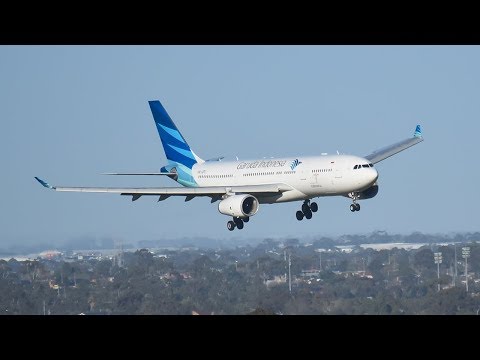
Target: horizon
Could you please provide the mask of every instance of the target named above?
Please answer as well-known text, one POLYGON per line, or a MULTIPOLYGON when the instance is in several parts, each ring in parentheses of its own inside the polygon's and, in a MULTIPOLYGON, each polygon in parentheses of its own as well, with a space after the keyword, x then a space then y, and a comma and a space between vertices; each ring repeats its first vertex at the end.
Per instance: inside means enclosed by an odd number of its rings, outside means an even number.
POLYGON ((442 233, 433 234, 418 232, 392 234, 385 231, 378 230, 367 234, 345 234, 337 236, 322 235, 299 238, 291 237, 241 238, 234 242, 227 238, 212 238, 204 237, 196 238, 186 237, 174 239, 170 238, 160 239, 141 240, 136 242, 116 241, 111 238, 103 238, 81 237, 55 245, 44 242, 32 244, 14 244, 4 247, 0 247, 0 255, 14 255, 19 256, 32 255, 47 251, 86 251, 117 250, 121 248, 127 250, 137 250, 142 248, 157 249, 173 248, 178 249, 192 246, 201 249, 226 248, 233 248, 245 246, 257 246, 265 242, 271 241, 279 243, 284 243, 294 240, 303 245, 312 244, 316 242, 331 241, 338 243, 338 246, 347 245, 390 244, 410 244, 475 243, 480 240, 480 232, 450 233, 442 233), (432 242, 425 242, 425 239, 411 239, 415 236, 432 238, 439 238, 432 242), (374 241, 376 236, 385 237, 385 242, 374 241), (360 244, 354 239, 357 237, 365 237, 360 244), (107 242, 111 246, 105 245, 107 242), (83 248, 81 244, 86 244, 83 248), (454 239, 459 237, 463 239, 454 239))

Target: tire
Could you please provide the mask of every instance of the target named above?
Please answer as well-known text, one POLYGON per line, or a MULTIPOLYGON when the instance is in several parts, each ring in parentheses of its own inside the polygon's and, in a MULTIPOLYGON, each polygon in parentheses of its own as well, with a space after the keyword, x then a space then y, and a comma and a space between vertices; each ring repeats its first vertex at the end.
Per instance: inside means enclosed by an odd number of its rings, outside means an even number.
POLYGON ((302 203, 302 208, 301 206, 302 211, 304 214, 308 212, 310 209, 308 205, 304 203, 303 205, 302 203))
POLYGON ((308 210, 310 211, 308 211, 304 214, 306 218, 307 219, 311 219, 313 215, 312 212, 313 211, 308 210))
POLYGON ((350 206, 350 210, 351 212, 355 212, 356 211, 356 207, 355 204, 351 204, 350 206))
POLYGON ((244 225, 244 221, 243 223, 242 219, 238 218, 236 220, 235 218, 235 223, 236 227, 240 230, 243 229, 244 225))
POLYGON ((318 210, 318 206, 316 202, 312 202, 310 206, 311 211, 313 212, 317 212, 318 210))
POLYGON ((356 211, 360 211, 360 205, 358 202, 356 205, 356 211))
POLYGON ((247 217, 243 219, 244 224, 245 223, 249 222, 249 217, 247 217))
POLYGON ((303 219, 304 215, 302 211, 297 211, 296 213, 296 217, 298 221, 301 221, 303 219))
POLYGON ((235 228, 235 223, 232 221, 228 221, 227 224, 227 228, 229 231, 233 231, 235 228))

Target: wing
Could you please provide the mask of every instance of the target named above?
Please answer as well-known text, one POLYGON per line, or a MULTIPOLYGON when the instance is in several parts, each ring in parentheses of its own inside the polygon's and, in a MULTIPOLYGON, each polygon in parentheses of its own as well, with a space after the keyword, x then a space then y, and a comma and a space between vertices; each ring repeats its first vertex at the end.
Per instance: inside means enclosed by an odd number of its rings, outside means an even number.
POLYGON ((198 196, 210 196, 215 198, 228 193, 244 193, 262 195, 280 193, 294 189, 286 184, 279 183, 277 184, 251 185, 243 186, 221 186, 199 187, 174 187, 152 188, 114 188, 78 187, 72 187, 52 186, 37 177, 34 178, 45 187, 56 191, 67 192, 111 193, 126 195, 131 195, 133 202, 143 195, 156 196, 160 196, 159 201, 167 198, 171 196, 187 196, 186 201, 198 196))
POLYGON ((413 137, 396 143, 385 147, 375 151, 368 155, 364 157, 373 163, 377 163, 408 148, 421 142, 424 140, 422 136, 421 129, 420 125, 417 125, 415 132, 413 137))

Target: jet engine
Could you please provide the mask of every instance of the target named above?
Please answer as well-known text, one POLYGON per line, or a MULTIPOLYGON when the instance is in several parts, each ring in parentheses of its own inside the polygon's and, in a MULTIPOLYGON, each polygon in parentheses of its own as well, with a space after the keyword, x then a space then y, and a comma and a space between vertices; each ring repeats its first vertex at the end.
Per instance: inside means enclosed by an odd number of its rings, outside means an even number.
POLYGON ((259 202, 254 196, 247 194, 241 195, 234 195, 230 196, 223 200, 218 204, 218 208, 219 212, 225 215, 242 218, 249 217, 255 215, 258 210, 259 206, 259 202))
POLYGON ((358 193, 358 199, 368 199, 372 198, 376 196, 379 190, 379 188, 378 184, 374 184, 369 188, 363 191, 358 193))

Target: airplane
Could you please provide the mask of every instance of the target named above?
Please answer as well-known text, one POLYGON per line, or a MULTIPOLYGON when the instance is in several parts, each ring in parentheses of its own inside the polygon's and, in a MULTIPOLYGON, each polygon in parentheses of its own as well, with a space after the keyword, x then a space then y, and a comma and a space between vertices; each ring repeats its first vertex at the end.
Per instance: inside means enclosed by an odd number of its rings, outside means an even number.
POLYGON ((168 163, 157 172, 131 173, 103 173, 107 175, 140 175, 167 176, 183 186, 179 187, 134 188, 75 187, 53 186, 35 176, 35 179, 44 187, 62 192, 114 193, 129 196, 135 201, 144 196, 158 196, 158 201, 162 201, 172 196, 184 196, 187 202, 198 196, 211 197, 211 203, 218 201, 218 212, 233 218, 227 222, 227 230, 243 229, 245 224, 258 212, 260 204, 270 204, 297 201, 303 201, 302 208, 295 213, 297 220, 310 219, 318 209, 318 204, 311 199, 327 196, 342 196, 351 199, 350 212, 360 211, 359 200, 370 199, 377 195, 379 188, 377 181, 379 174, 373 165, 423 141, 421 126, 417 125, 413 137, 382 148, 364 157, 341 154, 330 154, 322 153, 318 156, 304 156, 228 161, 222 161, 223 157, 206 160, 201 159, 190 147, 160 102, 161 101, 148 101, 168 163))

